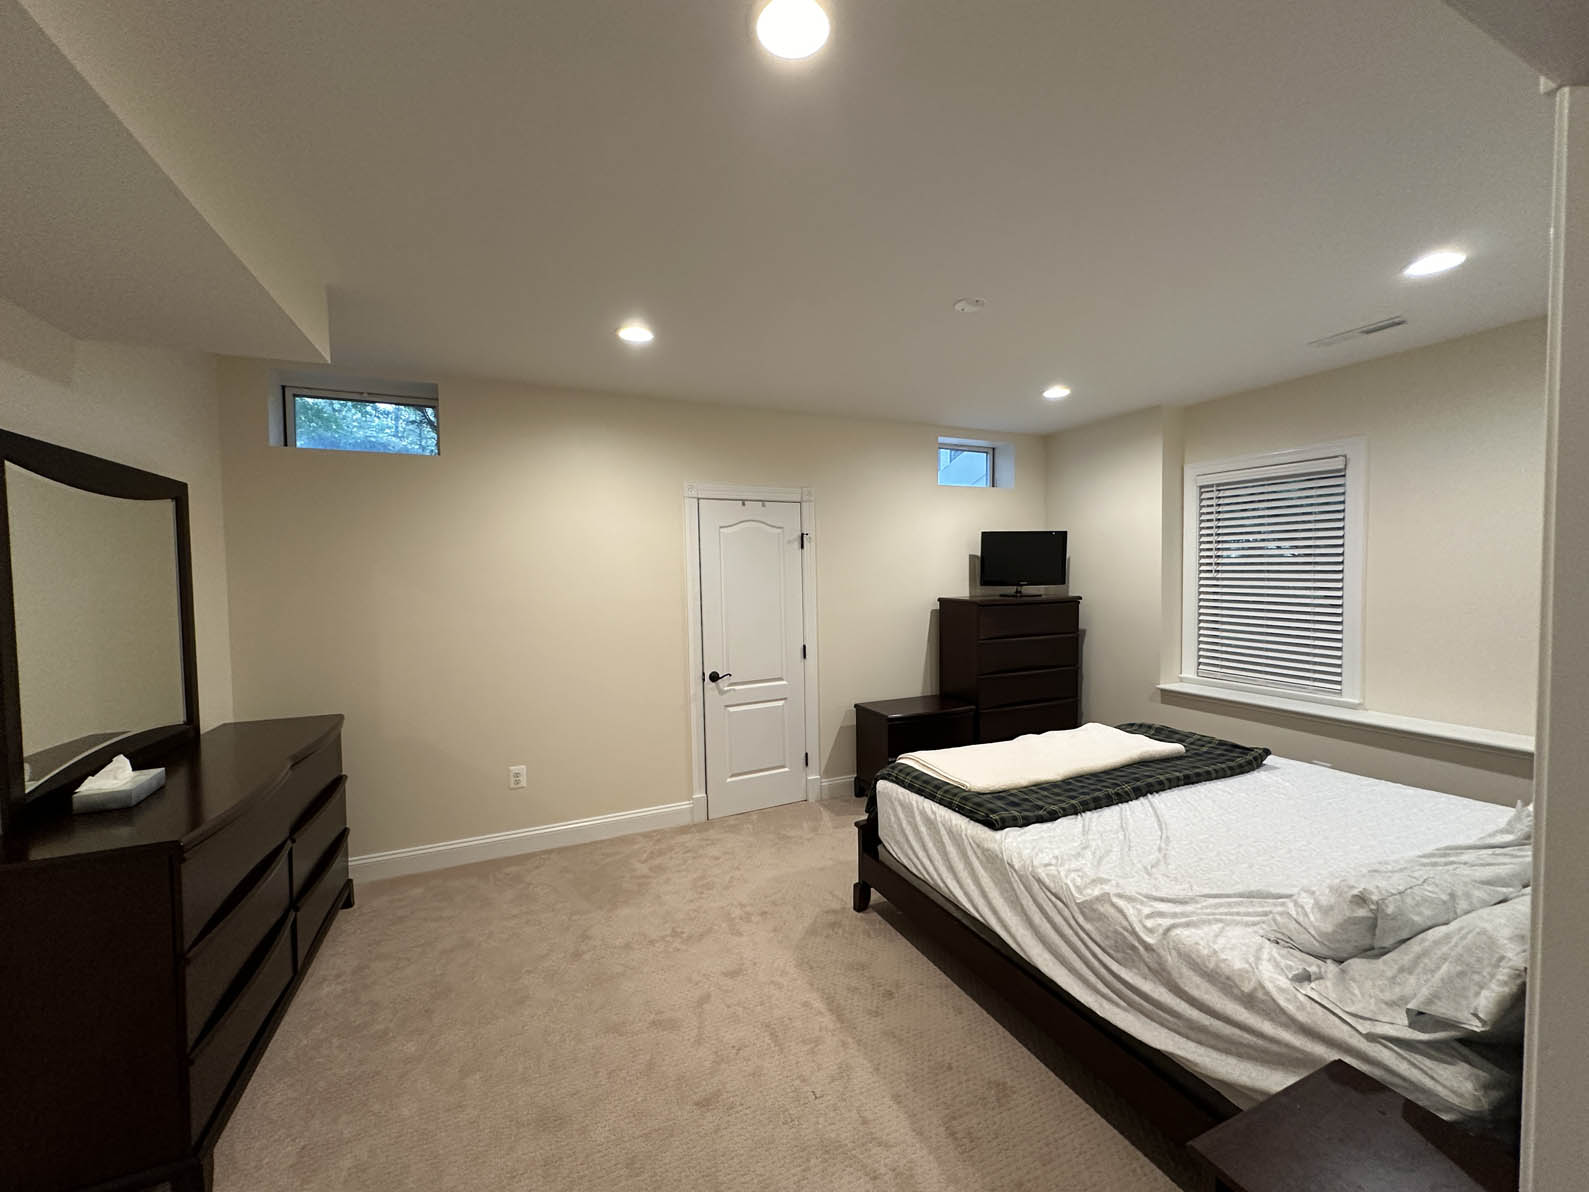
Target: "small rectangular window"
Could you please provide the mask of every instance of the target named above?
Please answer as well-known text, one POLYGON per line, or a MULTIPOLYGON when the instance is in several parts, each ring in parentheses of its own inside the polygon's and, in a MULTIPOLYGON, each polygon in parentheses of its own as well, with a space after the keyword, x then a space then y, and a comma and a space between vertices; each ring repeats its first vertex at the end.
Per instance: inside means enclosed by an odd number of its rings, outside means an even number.
POLYGON ((283 409, 286 444, 299 448, 433 456, 439 454, 438 404, 434 399, 308 389, 283 386, 283 409))
POLYGON ((938 481, 940 485, 967 487, 992 487, 994 483, 994 460, 993 449, 989 447, 965 445, 940 445, 938 449, 938 481))

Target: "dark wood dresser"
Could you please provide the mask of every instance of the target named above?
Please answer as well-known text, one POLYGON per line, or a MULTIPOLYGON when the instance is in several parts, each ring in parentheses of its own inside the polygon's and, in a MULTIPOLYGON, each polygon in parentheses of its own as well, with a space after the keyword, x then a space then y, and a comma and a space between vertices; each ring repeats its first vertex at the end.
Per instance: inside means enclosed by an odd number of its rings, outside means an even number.
POLYGON ((12 824, 0 846, 0 1091, 0 1187, 21 1190, 143 1188, 169 1180, 178 1192, 208 1188, 213 1146, 340 907, 352 905, 339 715, 225 724, 142 764, 165 765, 167 785, 135 808, 12 824))
POLYGON ((1019 735, 1076 727, 1080 722, 1080 673, 1079 596, 1019 598, 1001 597, 940 598, 939 636, 940 688, 943 694, 975 705, 977 742, 1011 739, 1019 735))

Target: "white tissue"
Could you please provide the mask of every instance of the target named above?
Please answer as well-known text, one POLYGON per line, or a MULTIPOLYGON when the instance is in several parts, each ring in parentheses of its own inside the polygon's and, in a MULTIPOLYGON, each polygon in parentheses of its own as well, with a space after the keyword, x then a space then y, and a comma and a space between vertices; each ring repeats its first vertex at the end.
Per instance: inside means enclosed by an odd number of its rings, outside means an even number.
POLYGON ((114 791, 126 786, 133 776, 134 770, 128 758, 123 755, 116 755, 102 770, 86 779, 76 790, 81 793, 94 793, 114 791))
POLYGON ((164 768, 133 771, 125 756, 118 756, 100 772, 85 781, 72 795, 72 809, 74 813, 116 810, 133 807, 161 788, 165 784, 166 772, 164 768))

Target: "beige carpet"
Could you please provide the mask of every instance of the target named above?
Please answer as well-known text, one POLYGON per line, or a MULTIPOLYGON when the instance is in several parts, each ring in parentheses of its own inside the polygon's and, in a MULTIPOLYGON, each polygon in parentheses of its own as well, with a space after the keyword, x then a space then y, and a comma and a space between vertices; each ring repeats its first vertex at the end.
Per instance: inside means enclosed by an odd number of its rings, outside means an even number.
POLYGON ((864 916, 849 909, 857 804, 847 800, 803 805, 360 887, 357 907, 340 918, 215 1153, 219 1192, 463 1189, 632 1190, 1154 1190, 1195 1187, 1179 1156, 1024 1028, 1023 1020, 917 937, 880 897, 864 916), (1155 1151, 1162 1169, 1127 1141, 1155 1151))

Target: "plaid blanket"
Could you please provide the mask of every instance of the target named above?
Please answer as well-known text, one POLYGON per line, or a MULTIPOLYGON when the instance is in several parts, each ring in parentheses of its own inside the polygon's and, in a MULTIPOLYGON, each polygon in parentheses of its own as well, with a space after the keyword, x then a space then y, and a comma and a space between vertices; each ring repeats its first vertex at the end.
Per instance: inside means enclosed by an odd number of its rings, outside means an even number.
MULTIPOLYGON (((1258 769, 1271 753, 1267 748, 1256 748, 1160 725, 1134 722, 1117 725, 1120 730, 1186 746, 1182 755, 1139 762, 1063 780, 997 792, 976 793, 934 777, 913 766, 895 761, 886 765, 877 776, 992 829, 1023 827, 1075 815, 1180 787, 1225 778, 1258 769)), ((867 812, 875 809, 875 783, 867 812)))

